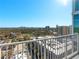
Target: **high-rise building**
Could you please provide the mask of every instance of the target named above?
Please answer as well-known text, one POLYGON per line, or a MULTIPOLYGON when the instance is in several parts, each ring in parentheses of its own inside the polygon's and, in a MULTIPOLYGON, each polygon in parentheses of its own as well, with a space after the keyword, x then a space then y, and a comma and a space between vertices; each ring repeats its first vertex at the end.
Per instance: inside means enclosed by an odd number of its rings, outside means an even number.
POLYGON ((72 8, 73 6, 72 11, 73 24, 73 33, 76 32, 74 33, 79 33, 79 0, 71 0, 73 1, 72 8))
POLYGON ((70 34, 70 30, 69 26, 59 26, 57 25, 56 27, 57 35, 65 35, 70 34))
POLYGON ((70 34, 74 33, 72 31, 72 25, 70 25, 68 29, 68 33, 70 34))

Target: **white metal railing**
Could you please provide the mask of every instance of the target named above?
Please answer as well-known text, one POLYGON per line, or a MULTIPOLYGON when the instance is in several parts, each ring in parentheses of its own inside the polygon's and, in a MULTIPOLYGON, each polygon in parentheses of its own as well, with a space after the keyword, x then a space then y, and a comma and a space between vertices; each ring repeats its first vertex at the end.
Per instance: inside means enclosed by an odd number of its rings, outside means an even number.
POLYGON ((78 48, 78 34, 69 34, 71 35, 66 35, 54 37, 48 38, 42 38, 33 40, 18 42, 10 43, 0 44, 0 59, 68 59, 72 57, 73 55, 77 54, 79 49, 78 48))

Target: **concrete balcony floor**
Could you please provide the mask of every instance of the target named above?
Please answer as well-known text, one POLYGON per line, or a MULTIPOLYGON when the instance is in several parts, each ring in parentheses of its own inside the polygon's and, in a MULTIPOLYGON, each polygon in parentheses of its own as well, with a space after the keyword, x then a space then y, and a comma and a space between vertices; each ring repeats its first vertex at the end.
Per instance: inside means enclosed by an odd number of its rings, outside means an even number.
POLYGON ((73 58, 71 59, 79 59, 79 55, 78 55, 73 58))

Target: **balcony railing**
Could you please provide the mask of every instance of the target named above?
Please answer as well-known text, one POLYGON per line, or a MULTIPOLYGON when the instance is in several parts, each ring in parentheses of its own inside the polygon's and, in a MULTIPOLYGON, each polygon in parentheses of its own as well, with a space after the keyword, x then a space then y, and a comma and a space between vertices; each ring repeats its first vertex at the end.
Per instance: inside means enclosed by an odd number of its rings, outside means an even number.
POLYGON ((27 41, 18 42, 10 43, 0 44, 0 59, 66 59, 73 58, 71 57, 77 54, 79 49, 78 46, 78 40, 79 42, 78 38, 78 34, 71 34, 69 35, 59 36, 55 37, 47 38, 46 37, 38 39, 31 40, 27 41))

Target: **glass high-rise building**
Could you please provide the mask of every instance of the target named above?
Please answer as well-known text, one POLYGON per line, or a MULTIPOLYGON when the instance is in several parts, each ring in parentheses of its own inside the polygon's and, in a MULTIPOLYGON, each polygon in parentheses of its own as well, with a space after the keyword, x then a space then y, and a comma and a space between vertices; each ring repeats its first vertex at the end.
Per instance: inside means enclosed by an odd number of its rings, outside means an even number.
POLYGON ((72 8, 74 9, 72 9, 73 15, 73 32, 78 33, 79 33, 79 0, 72 0, 73 2, 72 6, 73 4, 72 8))

